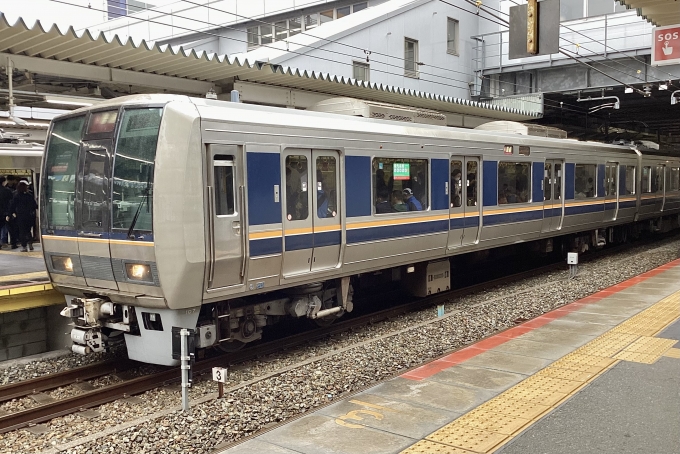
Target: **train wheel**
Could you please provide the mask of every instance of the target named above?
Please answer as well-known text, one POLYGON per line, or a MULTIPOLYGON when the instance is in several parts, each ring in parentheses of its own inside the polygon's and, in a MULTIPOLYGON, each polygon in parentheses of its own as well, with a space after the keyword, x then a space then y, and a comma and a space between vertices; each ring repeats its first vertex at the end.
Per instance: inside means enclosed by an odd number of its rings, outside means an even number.
POLYGON ((237 341, 229 341, 227 342, 222 342, 217 345, 217 348, 221 351, 225 353, 233 353, 241 350, 246 344, 245 342, 237 341))
POLYGON ((318 326, 319 327, 325 327, 329 326, 334 323, 334 322, 338 317, 334 315, 332 315, 327 317, 315 319, 313 321, 314 325, 318 326))

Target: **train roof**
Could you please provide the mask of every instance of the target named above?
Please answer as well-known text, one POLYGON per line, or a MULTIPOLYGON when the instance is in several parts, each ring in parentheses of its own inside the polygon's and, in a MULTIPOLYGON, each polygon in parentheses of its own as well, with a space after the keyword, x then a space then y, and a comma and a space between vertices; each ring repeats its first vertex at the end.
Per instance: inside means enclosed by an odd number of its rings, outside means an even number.
POLYGON ((465 142, 479 142, 564 148, 567 143, 575 151, 605 151, 615 153, 636 154, 640 152, 629 146, 580 141, 573 139, 560 139, 515 134, 499 131, 488 131, 445 126, 406 123, 387 120, 366 118, 330 113, 237 103, 226 101, 190 97, 182 95, 154 94, 142 94, 126 96, 104 101, 95 106, 81 108, 57 118, 76 114, 91 110, 97 110, 126 105, 151 104, 165 104, 171 102, 185 102, 194 104, 203 119, 228 120, 240 123, 263 124, 274 126, 291 126, 309 129, 368 133, 390 135, 399 135, 427 137, 465 142), (232 116, 226 112, 237 109, 240 114, 232 116))

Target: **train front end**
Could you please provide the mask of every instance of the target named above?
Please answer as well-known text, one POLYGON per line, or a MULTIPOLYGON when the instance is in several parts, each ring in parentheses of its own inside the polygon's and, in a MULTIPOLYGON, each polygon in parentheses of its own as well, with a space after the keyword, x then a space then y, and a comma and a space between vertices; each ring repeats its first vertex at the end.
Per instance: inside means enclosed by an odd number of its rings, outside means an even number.
MULTIPOLYGON (((195 128, 189 120, 184 141, 172 140, 175 127, 168 120, 184 117, 181 111, 196 111, 190 102, 181 102, 183 107, 170 110, 167 97, 154 95, 132 97, 116 102, 110 101, 56 118, 52 123, 45 151, 40 198, 43 251, 46 267, 55 288, 66 295, 66 306, 61 314, 73 320, 72 351, 83 354, 102 351, 125 340, 130 358, 157 364, 175 364, 170 351, 172 326, 194 327, 199 309, 180 311, 170 309, 161 284, 162 268, 159 264, 154 224, 158 222, 158 197, 154 195, 159 178, 158 153, 178 152, 187 155, 186 139, 195 128), (175 142, 176 149, 169 150, 167 142, 175 142)), ((176 264, 177 272, 182 272, 184 261, 176 264)), ((182 200, 170 201, 181 209, 182 200)), ((181 165, 182 155, 174 158, 181 165)), ((183 244, 180 237, 174 244, 183 244)), ((201 305, 200 298, 192 303, 201 305)))

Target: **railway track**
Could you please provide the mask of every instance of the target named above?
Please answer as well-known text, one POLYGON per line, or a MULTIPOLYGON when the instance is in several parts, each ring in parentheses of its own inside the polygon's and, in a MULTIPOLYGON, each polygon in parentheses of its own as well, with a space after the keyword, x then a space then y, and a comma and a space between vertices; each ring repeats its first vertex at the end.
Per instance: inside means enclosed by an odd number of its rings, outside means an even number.
MULTIPOLYGON (((287 349, 352 330, 356 328, 396 317, 405 313, 444 303, 454 299, 496 286, 532 277, 538 274, 563 269, 567 266, 562 261, 537 268, 505 276, 485 282, 419 299, 390 308, 338 322, 332 325, 301 333, 251 347, 241 351, 217 356, 197 361, 193 368, 194 378, 211 373, 212 368, 230 366, 287 349)), ((62 416, 149 391, 156 388, 178 382, 181 378, 180 367, 163 369, 159 372, 137 377, 102 388, 84 392, 72 397, 48 403, 0 417, 0 433, 5 433, 47 421, 62 416)), ((134 367, 134 362, 127 360, 114 360, 0 387, 0 402, 67 385, 103 376, 134 367)), ((593 254, 584 261, 589 261, 619 252, 625 245, 609 248, 597 254, 593 254)))

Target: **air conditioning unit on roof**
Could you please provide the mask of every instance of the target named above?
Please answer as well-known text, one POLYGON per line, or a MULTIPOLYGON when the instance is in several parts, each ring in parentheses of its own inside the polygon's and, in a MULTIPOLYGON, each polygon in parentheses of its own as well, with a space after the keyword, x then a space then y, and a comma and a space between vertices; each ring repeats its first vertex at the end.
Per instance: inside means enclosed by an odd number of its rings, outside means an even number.
POLYGON ((321 112, 341 114, 362 117, 420 124, 424 124, 446 126, 446 115, 436 111, 414 107, 402 106, 363 100, 346 97, 338 97, 325 100, 317 103, 306 110, 321 112))
POLYGON ((476 130, 491 131, 532 136, 554 138, 566 139, 567 135, 566 131, 557 128, 534 124, 527 124, 511 121, 492 121, 475 127, 476 130))

